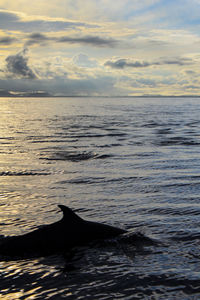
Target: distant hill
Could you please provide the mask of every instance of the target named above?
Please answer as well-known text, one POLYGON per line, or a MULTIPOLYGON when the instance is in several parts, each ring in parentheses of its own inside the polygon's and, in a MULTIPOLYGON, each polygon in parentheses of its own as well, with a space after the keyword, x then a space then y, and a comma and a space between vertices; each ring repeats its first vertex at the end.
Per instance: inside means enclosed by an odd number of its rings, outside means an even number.
POLYGON ((53 96, 48 93, 44 91, 22 92, 16 92, 8 91, 1 89, 0 90, 0 97, 49 97, 53 96))
POLYGON ((52 95, 45 91, 35 91, 21 92, 9 91, 2 89, 0 89, 0 97, 15 97, 19 98, 26 97, 70 97, 81 97, 85 98, 89 97, 96 98, 102 97, 113 98, 168 98, 172 97, 177 98, 189 98, 187 97, 194 98, 199 98, 200 96, 200 95, 156 95, 152 94, 136 95, 119 95, 109 96, 103 95, 97 96, 91 95, 85 96, 87 95, 52 95))

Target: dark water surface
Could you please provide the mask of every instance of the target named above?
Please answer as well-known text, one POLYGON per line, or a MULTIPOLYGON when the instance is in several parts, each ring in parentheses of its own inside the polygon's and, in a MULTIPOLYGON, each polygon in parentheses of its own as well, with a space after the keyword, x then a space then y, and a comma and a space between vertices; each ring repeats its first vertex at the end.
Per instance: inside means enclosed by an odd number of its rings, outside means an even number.
POLYGON ((58 209, 57 204, 64 204, 79 210, 79 214, 86 219, 102 222, 126 229, 141 232, 147 237, 164 242, 160 244, 137 246, 119 239, 106 242, 99 247, 86 247, 77 249, 72 261, 72 268, 66 267, 66 258, 61 255, 56 255, 44 258, 15 261, 0 261, 0 299, 162 299, 200 299, 200 118, 200 99, 194 98, 79 98, 12 99, 0 98, 0 235, 18 235, 29 231, 40 225, 52 223, 60 219, 62 215, 58 209))

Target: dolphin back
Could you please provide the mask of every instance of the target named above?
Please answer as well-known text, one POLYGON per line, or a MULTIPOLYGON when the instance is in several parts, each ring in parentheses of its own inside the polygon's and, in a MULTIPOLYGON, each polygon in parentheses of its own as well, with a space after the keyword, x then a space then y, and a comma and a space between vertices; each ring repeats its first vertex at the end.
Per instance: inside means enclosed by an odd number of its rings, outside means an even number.
POLYGON ((65 251, 75 246, 79 246, 87 244, 95 240, 110 238, 117 236, 126 232, 125 230, 108 225, 100 223, 85 220, 80 217, 68 207, 63 205, 57 205, 63 213, 63 218, 60 220, 54 223, 46 225, 25 234, 17 236, 3 238, 0 242, 0 255, 11 257, 31 257, 47 255, 57 252, 65 251))
POLYGON ((112 238, 122 234, 126 233, 127 231, 123 229, 109 225, 96 222, 86 221, 86 229, 87 233, 91 239, 101 239, 112 238))
POLYGON ((59 209, 60 208, 63 213, 63 218, 62 220, 69 223, 78 222, 82 221, 82 218, 77 215, 73 210, 68 207, 64 205, 58 205, 59 209))

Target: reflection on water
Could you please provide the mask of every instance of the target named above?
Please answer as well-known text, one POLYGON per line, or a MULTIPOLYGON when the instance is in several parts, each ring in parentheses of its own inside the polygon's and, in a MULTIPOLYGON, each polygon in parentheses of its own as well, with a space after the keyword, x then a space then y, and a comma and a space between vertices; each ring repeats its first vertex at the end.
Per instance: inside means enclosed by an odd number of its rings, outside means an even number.
POLYGON ((105 243, 102 247, 88 247, 77 249, 72 262, 66 261, 66 257, 57 255, 36 260, 0 262, 0 296, 4 299, 58 299, 64 297, 68 299, 131 299, 196 299, 200 298, 199 253, 200 234, 199 229, 200 159, 199 161, 200 123, 199 118, 200 108, 199 99, 180 98, 172 99, 147 98, 103 99, 82 98, 26 99, 0 99, 0 215, 1 235, 17 235, 27 232, 40 225, 52 223, 61 218, 56 205, 61 203, 80 210, 84 218, 142 232, 147 237, 155 238, 165 243, 157 245, 145 245, 141 249, 137 249, 121 241, 115 240, 110 244, 105 243))

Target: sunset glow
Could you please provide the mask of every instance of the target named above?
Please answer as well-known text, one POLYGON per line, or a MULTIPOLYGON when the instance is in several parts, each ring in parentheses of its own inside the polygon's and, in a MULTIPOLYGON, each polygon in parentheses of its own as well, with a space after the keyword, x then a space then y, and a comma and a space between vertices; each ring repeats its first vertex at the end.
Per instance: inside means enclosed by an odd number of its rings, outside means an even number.
POLYGON ((9 0, 2 0, 0 6, 0 96, 23 94, 60 95, 90 96, 143 95, 199 95, 200 91, 199 68, 200 59, 199 48, 200 44, 199 23, 200 0, 164 1, 158 0, 133 1, 123 0, 114 1, 108 0, 95 1, 89 0, 84 1, 76 0, 67 0, 35 1, 32 5, 26 0, 15 1, 9 0))

